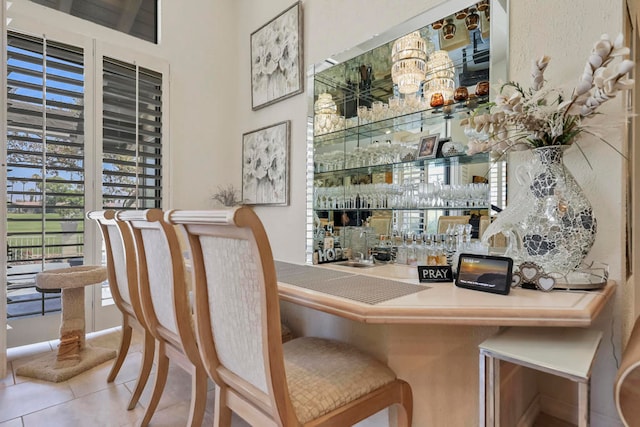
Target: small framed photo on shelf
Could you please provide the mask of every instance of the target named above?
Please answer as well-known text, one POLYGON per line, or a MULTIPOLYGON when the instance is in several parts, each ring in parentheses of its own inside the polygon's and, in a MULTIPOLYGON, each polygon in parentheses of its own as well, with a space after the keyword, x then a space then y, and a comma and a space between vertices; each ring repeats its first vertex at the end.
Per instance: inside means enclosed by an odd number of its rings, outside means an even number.
POLYGON ((417 158, 420 159, 426 159, 435 158, 437 153, 438 148, 439 134, 432 134, 421 138, 418 151, 417 158))
POLYGON ((245 205, 288 205, 289 187, 289 155, 290 121, 285 121, 243 134, 242 200, 245 205))

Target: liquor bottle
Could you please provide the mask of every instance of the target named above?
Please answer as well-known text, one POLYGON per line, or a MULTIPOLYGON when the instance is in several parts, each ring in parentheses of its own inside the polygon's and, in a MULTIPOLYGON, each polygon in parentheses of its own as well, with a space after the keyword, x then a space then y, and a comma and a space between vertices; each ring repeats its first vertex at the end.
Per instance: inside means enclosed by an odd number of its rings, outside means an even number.
POLYGON ((396 264, 406 265, 408 261, 408 248, 404 239, 404 237, 400 246, 398 246, 396 254, 396 264))

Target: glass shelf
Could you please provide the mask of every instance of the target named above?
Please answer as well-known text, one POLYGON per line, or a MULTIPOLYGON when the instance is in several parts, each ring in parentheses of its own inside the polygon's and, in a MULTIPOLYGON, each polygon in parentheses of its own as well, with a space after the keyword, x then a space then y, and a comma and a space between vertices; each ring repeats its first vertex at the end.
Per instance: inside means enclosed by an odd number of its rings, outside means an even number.
POLYGON ((329 209, 314 207, 315 212, 341 212, 345 211, 354 212, 362 212, 385 211, 419 211, 428 210, 465 211, 488 210, 491 205, 484 205, 482 206, 477 206, 469 207, 471 206, 461 207, 448 206, 426 207, 399 207, 377 208, 333 208, 329 209))
MULTIPOLYGON (((314 135, 314 147, 342 144, 346 141, 356 141, 360 139, 373 138, 398 132, 405 131, 415 130, 427 125, 431 122, 446 120, 461 119, 467 116, 476 106, 471 108, 467 107, 467 101, 451 104, 451 113, 444 113, 443 107, 433 108, 429 108, 373 122, 365 123, 360 123, 356 126, 350 127, 343 130, 314 135)), ((488 101, 488 96, 476 98, 478 105, 488 101)))
POLYGON ((341 177, 353 175, 358 175, 393 171, 395 169, 410 166, 422 166, 428 164, 432 166, 447 166, 453 164, 463 165, 464 164, 486 163, 490 161, 488 153, 480 153, 469 156, 467 155, 452 156, 427 159, 417 159, 408 161, 389 163, 353 168, 347 168, 320 172, 314 171, 314 179, 321 179, 333 177, 341 177))

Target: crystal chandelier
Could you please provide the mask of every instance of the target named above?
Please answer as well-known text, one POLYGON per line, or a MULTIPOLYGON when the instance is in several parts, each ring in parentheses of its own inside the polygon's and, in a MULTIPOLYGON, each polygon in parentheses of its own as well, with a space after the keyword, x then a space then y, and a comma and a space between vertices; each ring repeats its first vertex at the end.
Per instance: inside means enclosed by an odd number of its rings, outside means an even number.
POLYGON ((425 78, 427 53, 426 41, 421 37, 419 32, 415 31, 405 36, 400 38, 393 44, 392 51, 392 80, 398 87, 398 91, 402 94, 410 94, 418 91, 422 82, 425 78))
POLYGON ((452 100, 455 89, 455 71, 453 62, 449 57, 447 51, 443 50, 438 50, 431 54, 427 63, 426 68, 425 99, 430 99, 434 93, 442 93, 444 100, 452 100))

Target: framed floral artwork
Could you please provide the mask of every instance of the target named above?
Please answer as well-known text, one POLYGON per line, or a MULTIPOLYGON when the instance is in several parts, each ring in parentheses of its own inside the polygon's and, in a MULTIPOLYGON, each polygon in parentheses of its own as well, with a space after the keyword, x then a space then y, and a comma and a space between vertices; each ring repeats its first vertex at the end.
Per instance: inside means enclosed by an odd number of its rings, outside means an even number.
POLYGON ((297 2, 266 24, 251 34, 250 39, 252 91, 252 109, 256 110, 297 94, 303 92, 302 16, 301 2, 297 2))
POLYGON ((285 121, 243 134, 243 141, 242 194, 242 200, 244 204, 253 205, 288 205, 289 182, 289 159, 290 121, 285 121))

